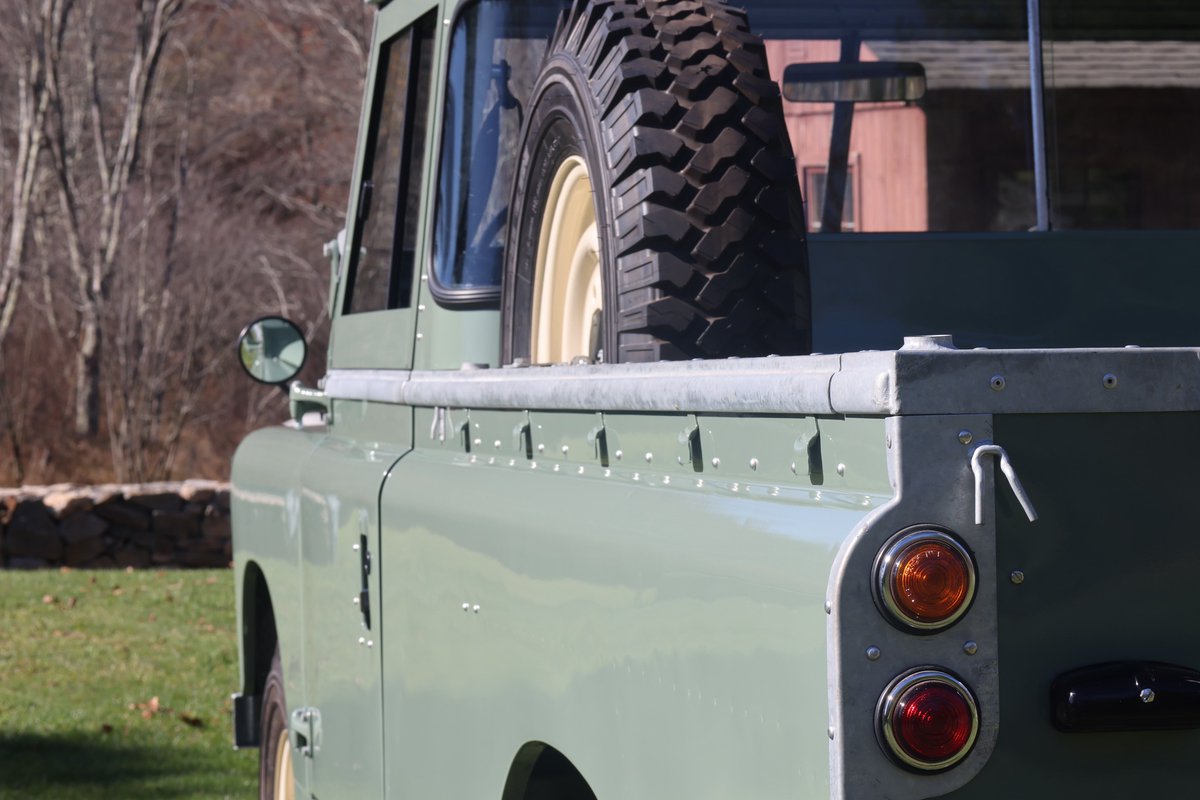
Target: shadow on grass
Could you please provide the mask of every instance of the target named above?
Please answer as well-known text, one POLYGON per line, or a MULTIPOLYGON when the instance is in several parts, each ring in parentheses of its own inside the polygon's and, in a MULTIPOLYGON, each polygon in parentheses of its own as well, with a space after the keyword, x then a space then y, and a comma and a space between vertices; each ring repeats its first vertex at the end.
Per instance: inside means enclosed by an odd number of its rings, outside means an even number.
POLYGON ((161 798, 205 796, 208 772, 186 749, 161 746, 140 746, 114 741, 103 733, 93 738, 77 735, 0 735, 0 798, 126 798, 143 796, 161 798))

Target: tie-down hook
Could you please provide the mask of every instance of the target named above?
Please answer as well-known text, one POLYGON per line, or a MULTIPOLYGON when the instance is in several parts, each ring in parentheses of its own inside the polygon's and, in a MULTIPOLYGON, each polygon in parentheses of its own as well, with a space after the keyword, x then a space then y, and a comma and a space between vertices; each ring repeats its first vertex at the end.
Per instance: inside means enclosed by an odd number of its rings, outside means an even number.
POLYGON ((1006 452, 1001 446, 991 443, 981 443, 972 450, 970 461, 975 483, 975 525, 983 525, 983 494, 985 477, 982 462, 984 456, 997 456, 1001 470, 1006 477, 1015 496, 1031 522, 1036 521, 1038 516, 1029 497, 1015 472, 1006 452))

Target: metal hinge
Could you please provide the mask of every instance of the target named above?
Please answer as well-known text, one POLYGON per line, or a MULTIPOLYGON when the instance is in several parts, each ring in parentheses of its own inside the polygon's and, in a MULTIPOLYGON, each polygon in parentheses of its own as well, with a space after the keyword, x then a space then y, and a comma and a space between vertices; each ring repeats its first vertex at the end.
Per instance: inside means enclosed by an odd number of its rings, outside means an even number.
POLYGON ((312 759, 320 749, 321 729, 321 717, 318 709, 310 707, 301 707, 291 713, 289 729, 292 747, 302 755, 312 759))

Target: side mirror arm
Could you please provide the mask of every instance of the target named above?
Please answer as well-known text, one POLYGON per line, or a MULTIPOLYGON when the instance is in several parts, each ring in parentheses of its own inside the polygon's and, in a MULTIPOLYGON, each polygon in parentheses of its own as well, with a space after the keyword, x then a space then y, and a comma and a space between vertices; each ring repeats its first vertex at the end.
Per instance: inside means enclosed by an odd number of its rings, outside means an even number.
POLYGON ((290 416, 297 422, 301 422, 305 414, 314 411, 318 411, 324 414, 328 415, 331 409, 331 400, 322 390, 306 387, 299 381, 295 381, 288 387, 290 416))

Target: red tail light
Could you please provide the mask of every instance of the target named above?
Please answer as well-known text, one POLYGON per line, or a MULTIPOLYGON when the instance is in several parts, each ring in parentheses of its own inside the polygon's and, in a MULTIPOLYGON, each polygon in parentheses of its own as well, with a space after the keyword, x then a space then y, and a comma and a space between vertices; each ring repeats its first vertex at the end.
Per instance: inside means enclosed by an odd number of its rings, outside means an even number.
POLYGON ((878 603, 895 622, 912 630, 932 632, 950 626, 968 611, 976 590, 976 568, 972 556, 958 539, 945 532, 933 529, 919 529, 900 533, 884 546, 876 560, 874 587, 878 603))
POLYGON ((978 706, 971 691, 963 682, 946 672, 932 668, 921 668, 898 677, 879 699, 877 720, 879 737, 886 752, 902 766, 921 772, 935 772, 950 768, 967 756, 977 737, 979 726, 978 706))

